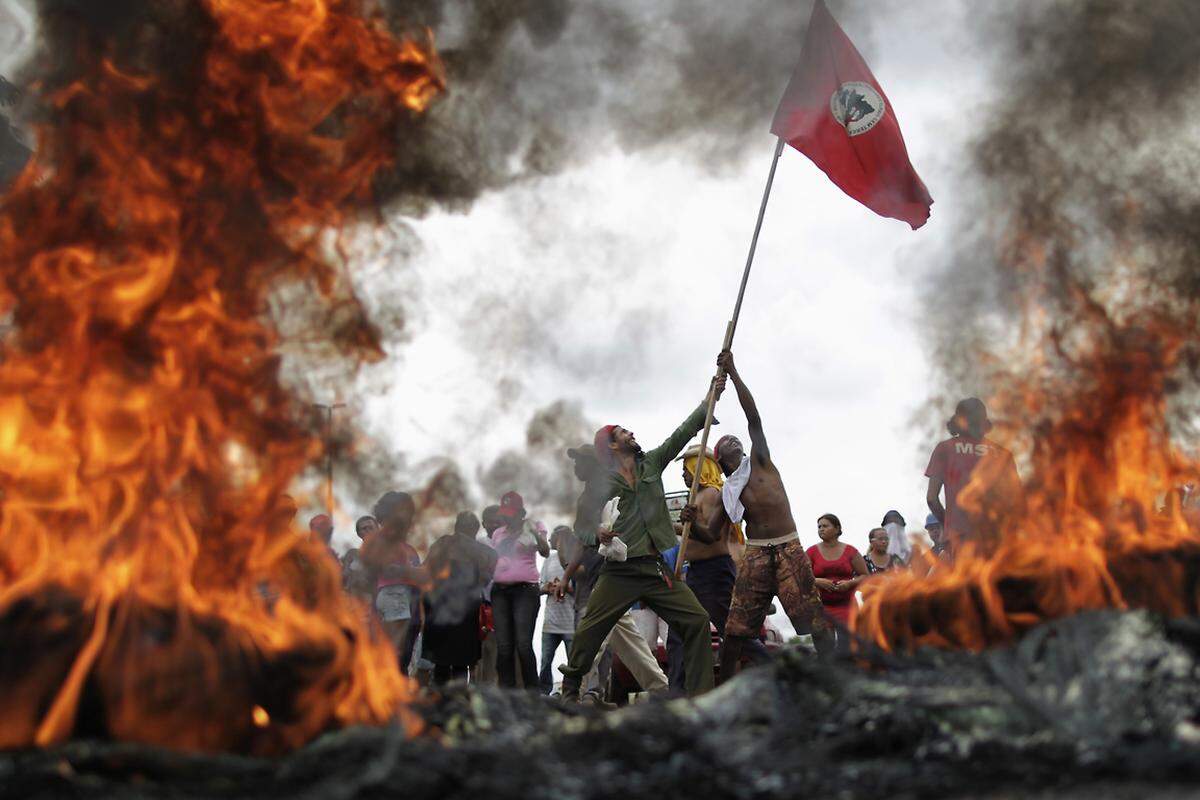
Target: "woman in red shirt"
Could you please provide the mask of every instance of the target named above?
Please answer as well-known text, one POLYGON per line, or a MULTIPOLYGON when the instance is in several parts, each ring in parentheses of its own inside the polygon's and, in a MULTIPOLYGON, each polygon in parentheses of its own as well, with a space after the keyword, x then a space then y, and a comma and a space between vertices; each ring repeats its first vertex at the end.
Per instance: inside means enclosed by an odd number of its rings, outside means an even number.
POLYGON ((815 581, 826 614, 835 624, 839 646, 844 647, 849 643, 846 634, 857 585, 870 573, 862 556, 853 546, 839 542, 842 531, 840 520, 834 514, 825 514, 818 518, 818 534, 821 541, 806 551, 812 564, 815 581))

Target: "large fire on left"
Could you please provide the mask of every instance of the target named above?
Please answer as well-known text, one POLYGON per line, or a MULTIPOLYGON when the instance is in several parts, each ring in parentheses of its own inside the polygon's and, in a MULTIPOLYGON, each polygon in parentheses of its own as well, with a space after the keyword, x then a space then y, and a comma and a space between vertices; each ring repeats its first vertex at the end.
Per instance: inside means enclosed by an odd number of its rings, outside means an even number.
MULTIPOLYGON (((52 3, 42 24, 56 38, 55 66, 43 69, 37 154, 0 204, 0 310, 9 326, 0 360, 0 747, 49 746, 77 736, 98 736, 192 750, 271 754, 292 749, 331 727, 409 719, 404 709, 410 690, 385 639, 369 630, 360 609, 343 595, 334 560, 294 532, 281 497, 320 450, 279 375, 279 334, 266 312, 268 294, 287 282, 315 286, 329 303, 354 302, 329 255, 331 232, 370 200, 370 180, 395 152, 404 121, 424 108, 444 87, 441 66, 427 43, 394 37, 360 3, 349 0, 184 0, 145 6, 168 10, 186 25, 187 41, 154 40, 153 24, 98 27, 85 19, 87 3, 52 3)), ((365 322, 336 338, 346 358, 373 359, 381 353, 375 329, 365 322)))

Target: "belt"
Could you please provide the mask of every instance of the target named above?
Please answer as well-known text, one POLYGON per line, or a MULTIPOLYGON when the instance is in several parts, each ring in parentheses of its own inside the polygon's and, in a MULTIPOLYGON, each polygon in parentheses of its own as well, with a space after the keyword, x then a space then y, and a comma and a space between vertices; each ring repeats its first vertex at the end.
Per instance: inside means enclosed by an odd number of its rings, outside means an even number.
POLYGON ((771 539, 756 539, 747 537, 745 543, 747 547, 773 547, 787 544, 793 542, 798 542, 797 532, 794 531, 789 534, 771 539))

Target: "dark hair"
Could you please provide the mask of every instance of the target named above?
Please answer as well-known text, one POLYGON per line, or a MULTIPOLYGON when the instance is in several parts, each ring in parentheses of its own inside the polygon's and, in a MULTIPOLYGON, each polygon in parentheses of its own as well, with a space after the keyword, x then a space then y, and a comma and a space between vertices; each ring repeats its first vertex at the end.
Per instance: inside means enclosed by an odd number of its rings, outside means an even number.
POLYGON ((403 504, 407 504, 415 507, 415 503, 411 495, 405 492, 395 491, 389 491, 382 496, 375 504, 372 511, 372 515, 378 520, 384 520, 390 518, 392 514, 397 508, 403 504))
POLYGON ((947 423, 947 429, 953 437, 969 433, 975 438, 981 438, 986 434, 991 431, 993 426, 988 417, 985 404, 979 399, 974 397, 962 399, 957 405, 954 414, 947 423), (966 420, 966 426, 961 426, 957 421, 960 416, 966 420))
POLYGON ((481 517, 485 517, 489 515, 494 515, 499 512, 501 507, 497 504, 493 504, 488 506, 483 509, 481 513, 481 517))
POLYGON ((473 535, 479 531, 481 525, 479 520, 472 511, 462 511, 457 516, 454 526, 454 530, 456 534, 473 535))
POLYGON ((818 517, 818 523, 822 520, 829 520, 840 532, 842 529, 842 525, 838 517, 831 513, 827 513, 818 517))
POLYGON ((368 515, 364 515, 357 519, 355 523, 355 532, 358 533, 365 522, 370 521, 378 522, 374 516, 368 515))

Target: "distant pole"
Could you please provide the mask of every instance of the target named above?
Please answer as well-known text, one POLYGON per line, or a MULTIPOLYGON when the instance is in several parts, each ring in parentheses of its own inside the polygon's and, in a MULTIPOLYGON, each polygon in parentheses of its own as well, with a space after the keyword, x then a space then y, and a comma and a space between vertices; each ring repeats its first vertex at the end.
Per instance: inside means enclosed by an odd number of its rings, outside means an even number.
POLYGON ((324 444, 326 452, 326 504, 327 512, 332 519, 334 504, 332 431, 333 411, 347 407, 345 403, 335 403, 330 405, 313 403, 312 407, 324 412, 325 418, 324 444))
MULTIPOLYGON (((762 198, 732 317, 728 324, 722 350, 727 350, 731 348, 739 319, 759 236, 772 187, 778 161, 783 151, 784 139, 778 138, 762 198)), ((688 505, 694 504, 699 484, 700 468, 706 453, 715 409, 716 397, 710 390, 708 398, 705 424, 701 438, 700 449, 689 492, 688 505)), ((681 574, 692 526, 690 522, 684 524, 679 552, 676 559, 675 574, 677 579, 681 574)), ((717 377, 722 377, 724 371, 718 368, 717 377)))

